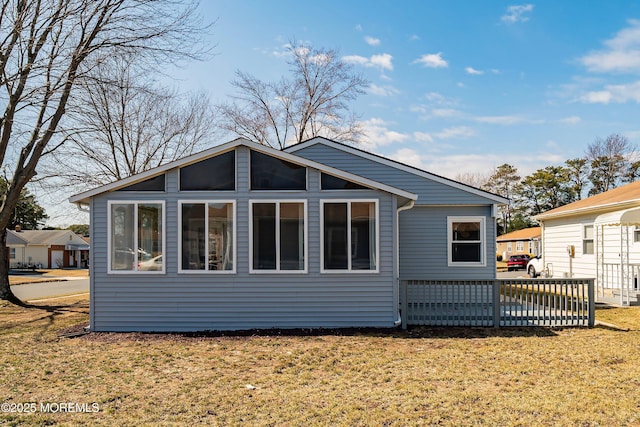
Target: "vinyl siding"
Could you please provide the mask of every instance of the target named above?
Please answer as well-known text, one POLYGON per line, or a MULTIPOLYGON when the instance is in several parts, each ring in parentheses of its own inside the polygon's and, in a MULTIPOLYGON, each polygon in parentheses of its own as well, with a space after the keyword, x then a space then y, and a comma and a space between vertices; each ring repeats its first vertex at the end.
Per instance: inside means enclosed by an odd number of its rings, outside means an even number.
MULTIPOLYGON (((550 221, 545 221, 544 225, 543 244, 543 259, 545 267, 550 263, 552 263, 553 278, 561 278, 565 276, 582 277, 596 277, 596 254, 583 254, 583 229, 584 225, 593 224, 596 218, 595 214, 594 216, 584 216, 580 218, 566 219, 562 219, 550 221), (575 245, 575 256, 571 261, 566 248, 570 245, 575 245)), ((618 248, 615 250, 616 258, 619 253, 619 238, 617 241, 618 248)), ((608 246, 612 243, 608 238, 608 246)))
POLYGON ((386 165, 335 148, 320 144, 317 144, 295 151, 296 155, 333 167, 340 169, 414 193, 418 195, 417 205, 484 205, 494 203, 488 199, 464 190, 386 165))
POLYGON ((399 257, 400 279, 412 280, 481 280, 492 279, 496 278, 495 235, 495 221, 490 217, 491 208, 487 206, 469 206, 441 207, 417 206, 412 209, 401 212, 399 218, 399 228, 400 244, 399 257), (447 216, 486 216, 485 231, 485 251, 486 266, 481 267, 461 266, 448 266, 448 247, 447 216))
POLYGON ((235 330, 259 328, 313 328, 369 326, 392 327, 397 316, 398 296, 393 263, 394 256, 395 196, 385 192, 369 190, 335 191, 320 191, 318 170, 308 169, 308 191, 249 191, 249 149, 238 146, 236 191, 212 192, 178 192, 178 169, 167 172, 167 192, 161 194, 150 192, 112 192, 95 196, 92 201, 92 250, 91 327, 96 331, 170 331, 235 330), (320 273, 320 200, 337 199, 378 199, 380 239, 379 273, 320 273), (249 274, 249 200, 307 199, 308 255, 308 274, 288 273, 249 274), (161 200, 166 200, 165 251, 166 274, 107 274, 107 206, 109 200, 161 200), (236 221, 237 245, 236 274, 178 274, 178 200, 236 200, 236 221))

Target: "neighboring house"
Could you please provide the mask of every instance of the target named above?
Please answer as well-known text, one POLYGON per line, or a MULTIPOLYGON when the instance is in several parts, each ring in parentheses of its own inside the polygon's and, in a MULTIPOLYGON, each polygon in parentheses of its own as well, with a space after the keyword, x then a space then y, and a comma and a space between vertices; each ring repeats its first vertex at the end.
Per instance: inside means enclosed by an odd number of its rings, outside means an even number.
POLYGON ((497 254, 502 256, 503 260, 507 260, 509 256, 517 254, 528 254, 539 255, 541 252, 541 227, 532 227, 523 229, 504 234, 497 237, 497 254))
POLYGON ((7 230, 7 246, 10 255, 9 268, 41 268, 45 269, 75 267, 86 267, 89 256, 89 244, 81 237, 69 230, 21 230, 19 226, 14 230, 7 230))
POLYGON ((640 182, 636 182, 545 212, 534 217, 542 225, 543 245, 543 265, 552 264, 554 277, 595 277, 598 298, 602 298, 614 295, 624 304, 628 304, 630 299, 637 293, 640 274, 640 182))
POLYGON ((92 239, 90 322, 93 331, 182 331, 272 328, 391 327, 399 323, 399 279, 460 280, 493 280, 496 276, 495 243, 496 236, 495 215, 498 204, 507 203, 506 199, 424 171, 323 138, 316 138, 280 151, 241 138, 70 198, 70 202, 89 207, 92 239))

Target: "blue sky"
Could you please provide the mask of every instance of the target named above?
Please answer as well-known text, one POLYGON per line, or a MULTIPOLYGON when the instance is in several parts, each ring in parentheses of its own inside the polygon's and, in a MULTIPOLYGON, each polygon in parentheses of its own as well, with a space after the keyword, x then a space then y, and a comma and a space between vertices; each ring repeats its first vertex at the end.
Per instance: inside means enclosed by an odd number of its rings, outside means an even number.
MULTIPOLYGON (((326 1, 322 2, 223 0, 202 2, 201 11, 205 19, 216 22, 207 40, 216 54, 206 61, 190 64, 174 73, 176 85, 185 90, 205 90, 214 102, 224 101, 234 91, 230 84, 236 70, 246 71, 263 80, 276 80, 287 72, 286 44, 293 39, 318 47, 335 49, 372 83, 369 88, 350 108, 359 115, 368 134, 360 147, 452 178, 465 172, 487 174, 503 162, 516 166, 523 176, 547 165, 561 164, 567 159, 582 156, 589 143, 617 132, 637 145, 640 141, 640 1, 549 1, 522 3, 495 1, 326 1)), ((227 136, 211 143, 227 142, 227 136)))

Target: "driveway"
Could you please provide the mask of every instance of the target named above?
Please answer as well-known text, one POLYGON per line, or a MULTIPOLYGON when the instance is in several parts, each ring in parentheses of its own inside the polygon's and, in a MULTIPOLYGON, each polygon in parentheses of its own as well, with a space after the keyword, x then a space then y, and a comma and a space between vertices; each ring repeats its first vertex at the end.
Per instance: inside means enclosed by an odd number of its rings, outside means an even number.
POLYGON ((89 292, 89 278, 83 278, 79 279, 75 278, 69 278, 69 280, 50 282, 15 285, 11 285, 11 289, 15 295, 23 301, 50 298, 68 295, 87 293, 89 292))

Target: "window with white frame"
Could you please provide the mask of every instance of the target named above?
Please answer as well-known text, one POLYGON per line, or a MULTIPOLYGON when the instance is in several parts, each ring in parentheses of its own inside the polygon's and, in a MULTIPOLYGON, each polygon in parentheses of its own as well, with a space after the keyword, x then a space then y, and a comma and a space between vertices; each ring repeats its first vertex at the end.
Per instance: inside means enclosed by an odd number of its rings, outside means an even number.
POLYGON ((448 264, 454 266, 482 266, 486 265, 485 254, 485 248, 486 244, 485 235, 485 217, 448 217, 448 264))
POLYGON ((322 201, 322 272, 339 271, 378 272, 378 246, 379 238, 378 215, 378 205, 376 200, 338 201, 322 201))
POLYGON ((108 222, 109 232, 108 269, 109 273, 152 272, 165 272, 164 245, 164 201, 110 201, 108 222))
POLYGON ((15 259, 16 257, 16 248, 12 247, 10 249, 10 259, 15 259))
POLYGON ((251 272, 306 272, 307 268, 306 218, 307 214, 306 201, 291 200, 293 201, 250 201, 250 232, 251 272))
POLYGON ((584 225, 583 230, 583 254, 594 254, 594 225, 584 225))
POLYGON ((633 235, 634 243, 636 243, 640 242, 640 226, 635 225, 637 226, 634 227, 633 235))
POLYGON ((235 272, 235 203, 231 201, 180 201, 180 235, 179 272, 235 272))
POLYGON ((508 242, 507 245, 507 250, 509 253, 512 252, 512 242, 508 242))
POLYGON ((519 252, 523 252, 524 250, 524 242, 520 241, 517 241, 516 244, 516 251, 519 252))

